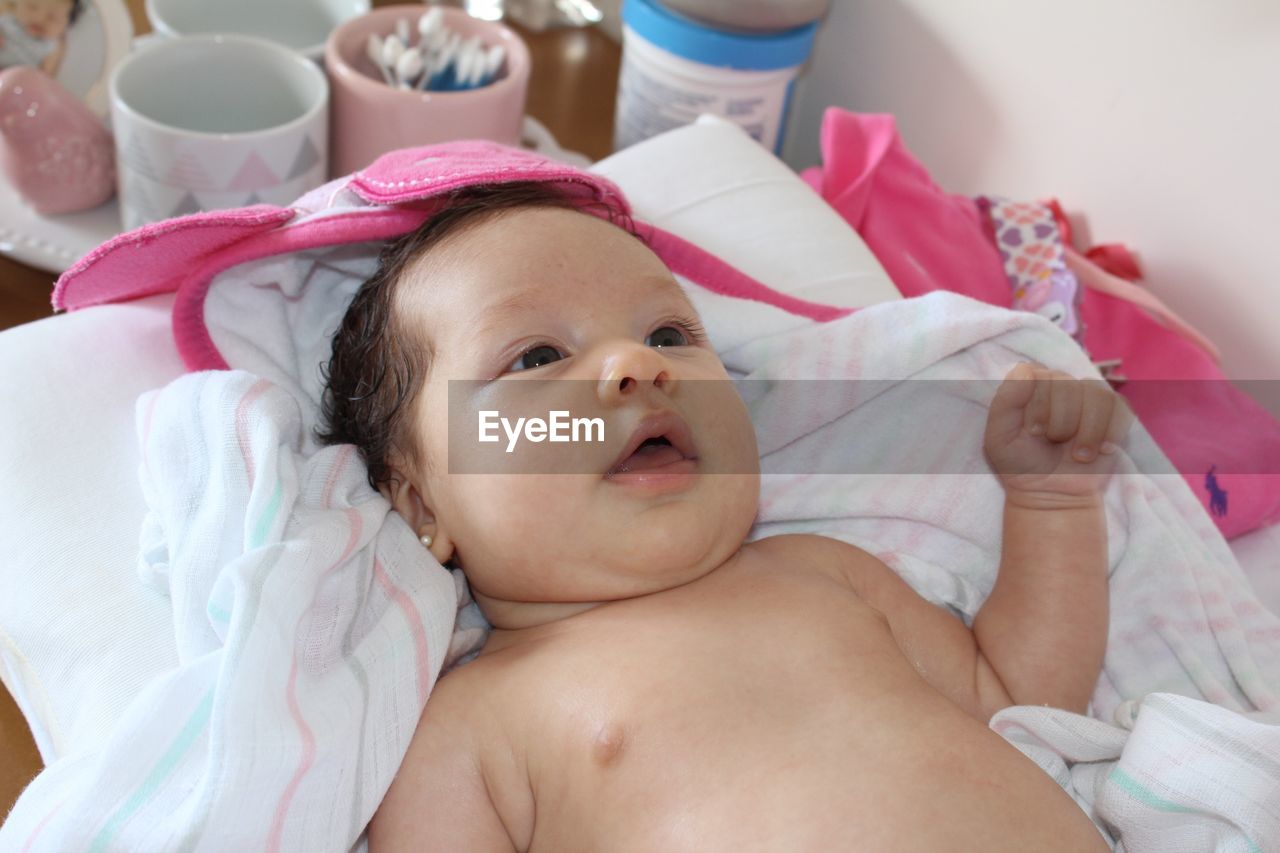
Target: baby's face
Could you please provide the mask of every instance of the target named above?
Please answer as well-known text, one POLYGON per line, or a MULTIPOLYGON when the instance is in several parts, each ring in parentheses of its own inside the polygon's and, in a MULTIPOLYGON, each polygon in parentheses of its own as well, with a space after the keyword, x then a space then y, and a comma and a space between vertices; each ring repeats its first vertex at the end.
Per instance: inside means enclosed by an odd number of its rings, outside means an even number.
POLYGON ((57 38, 64 34, 68 26, 72 5, 71 0, 16 0, 13 6, 13 12, 17 20, 31 36, 42 39, 57 38))
POLYGON ((395 309, 432 352, 428 374, 409 419, 417 460, 396 466, 403 482, 394 493, 395 505, 418 531, 432 533, 437 557, 456 556, 479 599, 507 602, 593 602, 633 597, 688 583, 720 565, 740 547, 755 516, 759 484, 757 447, 748 414, 716 354, 703 339, 695 311, 663 263, 640 241, 614 225, 584 213, 554 207, 509 211, 452 235, 406 271, 395 309), (545 419, 552 410, 603 420, 603 441, 547 442, 517 441, 509 454, 507 433, 497 427, 498 443, 480 445, 477 412, 494 411, 510 420, 535 414, 545 419), (460 473, 462 456, 502 463, 501 473, 460 473))

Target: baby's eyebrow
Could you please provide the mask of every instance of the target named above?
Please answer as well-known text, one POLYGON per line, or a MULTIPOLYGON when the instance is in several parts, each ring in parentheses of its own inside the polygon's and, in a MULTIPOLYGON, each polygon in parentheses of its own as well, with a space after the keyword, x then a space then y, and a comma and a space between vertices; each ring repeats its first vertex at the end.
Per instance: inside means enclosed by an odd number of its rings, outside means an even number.
MULTIPOLYGON (((501 326, 513 316, 517 317, 531 313, 544 307, 546 303, 545 299, 537 294, 525 292, 511 295, 499 302, 482 310, 469 326, 475 329, 477 337, 489 334, 496 328, 501 326)), ((657 276, 644 277, 641 282, 649 293, 655 297, 667 296, 674 297, 692 310, 693 306, 685 292, 674 279, 657 276)))
POLYGON ((496 327, 502 325, 510 316, 526 314, 543 306, 544 301, 531 294, 525 293, 519 293, 508 297, 495 305, 485 308, 475 319, 471 326, 477 330, 477 336, 482 336, 490 333, 496 327))
POLYGON ((673 277, 655 276, 646 276, 642 281, 647 286, 648 294, 655 299, 667 299, 677 301, 693 315, 693 319, 697 319, 697 311, 688 295, 673 277))
POLYGON ((682 301, 691 305, 689 298, 683 289, 673 278, 656 276, 645 279, 653 285, 653 290, 657 293, 661 294, 663 292, 676 297, 682 301))

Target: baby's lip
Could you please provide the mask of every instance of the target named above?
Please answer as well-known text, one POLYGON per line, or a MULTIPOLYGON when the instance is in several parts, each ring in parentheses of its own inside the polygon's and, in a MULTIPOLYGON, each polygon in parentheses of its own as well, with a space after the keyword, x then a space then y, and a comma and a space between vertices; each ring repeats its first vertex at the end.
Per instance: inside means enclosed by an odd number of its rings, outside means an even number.
POLYGON ((685 460, 697 460, 697 455, 691 431, 684 419, 673 410, 668 409, 650 413, 643 417, 621 452, 612 465, 605 473, 605 478, 628 471, 627 463, 645 442, 651 439, 665 439, 676 452, 685 460))

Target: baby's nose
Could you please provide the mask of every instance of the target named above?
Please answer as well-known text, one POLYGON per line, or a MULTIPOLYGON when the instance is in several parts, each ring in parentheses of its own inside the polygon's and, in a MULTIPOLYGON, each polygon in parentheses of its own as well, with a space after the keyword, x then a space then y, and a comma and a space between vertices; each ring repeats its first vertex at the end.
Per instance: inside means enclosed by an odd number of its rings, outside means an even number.
POLYGON ((669 395, 674 390, 676 379, 667 362, 656 349, 636 343, 627 343, 617 346, 604 356, 598 388, 598 397, 605 405, 617 405, 655 388, 669 395))

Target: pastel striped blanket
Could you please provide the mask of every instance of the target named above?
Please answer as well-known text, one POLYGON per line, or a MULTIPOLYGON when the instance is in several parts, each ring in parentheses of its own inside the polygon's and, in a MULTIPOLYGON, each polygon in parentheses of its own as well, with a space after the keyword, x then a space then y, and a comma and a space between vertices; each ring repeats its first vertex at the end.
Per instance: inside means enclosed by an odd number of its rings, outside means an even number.
POLYGON ((456 607, 468 598, 447 571, 428 558, 412 532, 367 483, 364 466, 350 445, 302 455, 303 424, 297 400, 278 386, 242 371, 192 373, 138 400, 143 485, 150 510, 142 535, 141 574, 169 592, 180 665, 152 682, 134 701, 101 751, 67 756, 44 770, 23 795, 0 833, 0 850, 346 850, 358 841, 398 767, 432 686, 449 652, 456 607))

